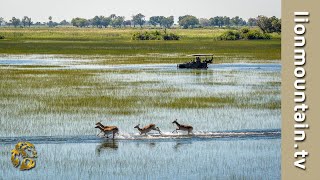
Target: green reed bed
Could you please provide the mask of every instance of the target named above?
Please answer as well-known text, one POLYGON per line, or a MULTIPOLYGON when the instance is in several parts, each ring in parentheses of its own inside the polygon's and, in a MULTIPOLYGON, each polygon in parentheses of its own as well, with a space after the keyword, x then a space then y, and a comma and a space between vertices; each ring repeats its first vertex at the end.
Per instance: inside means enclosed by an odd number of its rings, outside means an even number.
POLYGON ((236 102, 234 97, 183 97, 181 98, 176 98, 168 99, 167 102, 165 102, 157 104, 157 106, 164 108, 207 108, 218 107, 222 107, 225 105, 231 105, 236 102))
MULTIPOLYGON (((174 117, 184 122, 194 125, 196 129, 205 131, 259 128, 279 128, 280 106, 280 71, 270 71, 248 70, 243 71, 233 70, 182 70, 161 68, 157 69, 141 67, 129 67, 123 66, 119 69, 64 69, 63 63, 61 68, 41 66, 12 66, 2 65, 0 71, 0 121, 3 125, 0 129, 0 135, 5 136, 30 135, 91 135, 97 133, 93 126, 96 122, 101 120, 106 124, 118 125, 122 132, 135 132, 133 126, 139 123, 143 124, 156 123, 165 131, 172 131, 174 128, 171 123, 174 117), (239 113, 244 115, 239 117, 239 113)), ((98 59, 91 62, 83 61, 77 63, 90 66, 94 62, 98 62, 102 59, 98 59)))
MULTIPOLYGON (((130 39, 135 32, 155 31, 154 30, 145 28, 142 29, 138 28, 110 28, 106 29, 102 28, 65 28, 61 27, 51 28, 45 28, 42 27, 38 28, 0 28, 1 34, 7 38, 5 39, 16 40, 58 40, 65 41, 69 40, 88 41, 102 41, 116 39, 130 39)), ((212 29, 167 29, 167 33, 174 33, 179 35, 185 39, 214 39, 219 36, 224 32, 228 31, 228 29, 223 29, 216 28, 212 29)), ((280 35, 275 33, 269 34, 275 39, 280 39, 280 35)), ((163 31, 162 29, 157 31, 163 31)))
POLYGON ((276 60, 280 59, 280 48, 281 44, 280 39, 276 38, 272 40, 258 40, 220 41, 214 40, 216 36, 226 30, 212 29, 179 29, 167 30, 182 36, 180 41, 139 41, 131 40, 131 35, 140 29, 119 29, 71 28, 32 28, 28 29, 20 28, 0 28, 0 33, 5 35, 6 39, 0 41, 1 54, 46 54, 65 55, 73 57, 86 56, 87 60, 97 56, 102 58, 101 64, 132 64, 155 63, 176 63, 191 60, 184 55, 199 53, 214 53, 216 61, 237 61, 245 59, 250 60, 276 60))
MULTIPOLYGON (((281 90, 272 88, 266 92, 269 84, 263 85, 244 85, 247 87, 252 86, 252 88, 257 90, 252 93, 229 93, 214 93, 209 90, 196 92, 193 94, 184 87, 174 86, 163 84, 161 80, 139 80, 133 81, 120 74, 125 72, 120 71, 119 76, 113 76, 118 71, 88 70, 50 70, 28 69, 17 69, 15 70, 1 70, 1 96, 6 99, 21 99, 29 100, 40 103, 44 106, 33 109, 28 108, 23 112, 60 112, 77 113, 86 110, 87 113, 94 112, 99 109, 105 113, 111 112, 114 113, 142 112, 142 111, 134 111, 140 107, 183 108, 209 108, 229 106, 229 107, 248 108, 279 108, 279 100, 272 100, 264 99, 264 96, 273 97, 281 92, 281 90), (176 94, 181 95, 177 97, 176 94)), ((234 80, 222 82, 212 82, 210 78, 201 82, 195 82, 195 87, 212 86, 243 86, 234 80)), ((278 82, 273 82, 273 86, 279 86, 278 82)))

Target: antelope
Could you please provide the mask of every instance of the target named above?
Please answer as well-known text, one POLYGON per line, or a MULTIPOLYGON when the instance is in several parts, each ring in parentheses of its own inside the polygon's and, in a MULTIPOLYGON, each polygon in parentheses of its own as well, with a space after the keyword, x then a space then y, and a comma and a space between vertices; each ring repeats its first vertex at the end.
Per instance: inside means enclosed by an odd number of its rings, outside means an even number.
POLYGON ((108 134, 112 133, 113 134, 113 138, 114 140, 114 136, 117 132, 118 135, 119 130, 117 126, 104 126, 101 122, 97 122, 99 123, 96 123, 96 127, 94 128, 97 128, 101 130, 99 134, 97 136, 102 132, 104 133, 104 137, 107 133, 107 136, 106 136, 108 139, 108 134))
MULTIPOLYGON (((96 123, 96 126, 99 126, 103 128, 118 128, 115 126, 105 126, 100 122, 102 121, 100 121, 96 123)), ((97 136, 101 133, 104 132, 104 131, 100 129, 101 130, 99 134, 97 136)))
POLYGON ((184 131, 188 131, 188 133, 189 135, 191 131, 192 133, 193 127, 189 125, 183 125, 178 123, 176 118, 172 123, 177 125, 178 127, 179 128, 175 128, 177 129, 172 132, 172 133, 176 131, 177 133, 178 131, 179 130, 184 131))
POLYGON ((104 137, 105 135, 108 139, 108 134, 112 133, 113 135, 112 139, 113 138, 114 139, 115 134, 119 132, 119 131, 118 127, 114 126, 111 126, 103 128, 101 126, 97 126, 94 128, 97 128, 101 130, 103 133, 104 131, 104 137), (107 133, 107 137, 106 135, 107 133))
POLYGON ((103 128, 110 127, 115 127, 113 126, 105 126, 100 122, 102 121, 100 121, 96 123, 96 126, 99 126, 103 128))
POLYGON ((161 132, 158 126, 157 128, 155 124, 150 124, 142 128, 138 127, 141 125, 139 124, 137 125, 133 128, 137 128, 140 132, 140 135, 144 134, 147 135, 147 133, 151 131, 152 130, 158 131, 161 135, 161 132))

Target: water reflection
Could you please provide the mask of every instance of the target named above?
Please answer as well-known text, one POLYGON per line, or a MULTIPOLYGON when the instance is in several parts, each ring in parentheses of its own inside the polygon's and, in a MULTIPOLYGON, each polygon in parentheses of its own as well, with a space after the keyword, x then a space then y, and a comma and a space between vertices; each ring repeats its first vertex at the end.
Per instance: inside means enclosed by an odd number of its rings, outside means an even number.
POLYGON ((156 147, 156 143, 155 142, 151 142, 147 144, 150 146, 148 147, 152 148, 156 147))
POLYGON ((117 141, 113 139, 114 140, 111 140, 105 141, 100 144, 96 146, 96 153, 99 157, 101 153, 101 152, 106 151, 106 152, 109 151, 113 151, 118 149, 118 141, 117 141))
POLYGON ((207 76, 212 74, 212 70, 210 69, 211 70, 207 69, 185 69, 183 70, 175 71, 176 74, 181 75, 187 75, 191 76, 189 75, 200 76, 207 76))
POLYGON ((162 139, 140 140, 114 140, 102 141, 99 143, 68 143, 36 144, 37 150, 41 156, 37 160, 37 164, 36 168, 29 172, 20 172, 12 166, 10 158, 10 152, 13 146, 12 144, 0 144, 0 163, 0 167, 5 170, 0 174, 0 179, 24 179, 27 173, 31 173, 33 179, 106 179, 147 179, 267 179, 280 179, 281 162, 280 150, 281 138, 274 139, 264 138, 260 139, 250 138, 239 139, 233 138, 226 140, 210 138, 204 140, 194 139, 162 139), (139 143, 139 147, 135 146, 139 143))
MULTIPOLYGON (((151 142, 138 141, 134 143, 136 148, 145 148, 150 150, 156 147, 159 147, 159 143, 160 144, 164 142, 157 140, 155 140, 151 142)), ((172 146, 175 151, 177 151, 181 149, 188 148, 188 146, 192 145, 192 140, 188 139, 190 140, 177 140, 179 141, 171 140, 167 141, 173 143, 173 146, 172 146)))
POLYGON ((156 144, 158 143, 154 142, 148 142, 138 141, 135 143, 135 147, 139 148, 140 147, 144 147, 146 144, 150 149, 156 147, 156 144))
POLYGON ((182 148, 186 146, 187 145, 191 145, 192 143, 192 141, 177 141, 175 145, 173 147, 174 150, 177 151, 182 148))

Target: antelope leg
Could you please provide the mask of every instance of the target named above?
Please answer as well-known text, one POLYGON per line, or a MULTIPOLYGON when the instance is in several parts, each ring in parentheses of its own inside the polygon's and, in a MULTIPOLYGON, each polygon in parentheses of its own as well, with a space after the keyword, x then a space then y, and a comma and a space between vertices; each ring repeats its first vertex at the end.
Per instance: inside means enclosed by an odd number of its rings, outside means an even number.
POLYGON ((174 130, 172 133, 175 132, 179 133, 178 132, 177 130, 178 130, 178 129, 174 130))
POLYGON ((156 129, 160 134, 162 134, 158 126, 156 129))

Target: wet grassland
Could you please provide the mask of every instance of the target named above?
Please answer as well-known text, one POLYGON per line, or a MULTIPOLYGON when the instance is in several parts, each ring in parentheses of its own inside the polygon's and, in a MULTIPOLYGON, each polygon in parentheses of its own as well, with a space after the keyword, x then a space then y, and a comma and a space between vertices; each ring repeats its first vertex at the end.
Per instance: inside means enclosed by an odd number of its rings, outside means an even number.
POLYGON ((272 34, 272 40, 249 40, 227 41, 219 41, 215 39, 225 31, 225 29, 176 29, 166 30, 182 37, 179 41, 171 41, 155 40, 145 41, 131 40, 131 35, 138 31, 147 31, 147 29, 108 29, 86 28, 0 28, 0 34, 5 36, 5 39, 0 40, 0 44, 1 54, 48 54, 63 55, 71 57, 93 59, 91 58, 101 59, 98 63, 105 64, 131 64, 166 63, 177 63, 189 60, 185 55, 197 53, 215 53, 215 62, 237 62, 245 60, 280 60, 280 36, 277 34, 272 34))
POLYGON ((169 122, 175 118, 194 124, 202 130, 209 130, 271 128, 280 128, 279 114, 280 108, 280 70, 277 66, 280 58, 280 42, 279 35, 273 34, 273 40, 254 40, 218 41, 214 39, 225 30, 221 29, 175 29, 169 30, 181 36, 181 40, 177 41, 132 41, 130 36, 137 31, 146 31, 137 29, 58 28, 0 28, 0 33, 7 37, 0 41, 1 80, 1 121, 11 121, 2 127, 1 135, 37 135, 92 134, 92 123, 101 120, 111 123, 126 126, 125 130, 131 131, 131 125, 146 122, 159 123, 166 128, 172 127, 169 122), (174 64, 191 60, 186 55, 194 53, 214 53, 214 64, 207 70, 177 70, 174 64), (276 63, 274 67, 265 69, 255 66, 251 67, 250 63, 276 63), (224 67, 220 68, 219 64, 238 63, 239 67, 224 67), (243 120, 235 125, 225 125, 239 120, 232 119, 240 115, 243 120), (247 68, 241 69, 241 63, 249 63, 247 68), (40 128, 48 123, 52 128, 46 129, 40 128), (258 120, 267 114, 270 118, 266 120, 258 120), (255 121, 252 126, 245 118, 255 121), (27 61, 36 59, 35 63, 27 61))
POLYGON ((1 136, 30 135, 75 135, 92 134, 96 131, 92 127, 95 122, 102 120, 106 123, 118 125, 126 132, 134 131, 132 127, 137 124, 156 123, 168 131, 173 128, 170 122, 176 118, 193 125, 199 130, 228 130, 251 129, 275 129, 280 128, 280 67, 276 64, 261 64, 260 69, 251 63, 242 68, 243 64, 230 69, 225 66, 210 65, 208 70, 179 70, 173 65, 132 68, 131 66, 126 68, 111 68, 107 66, 103 68, 82 69, 47 66, 3 66, 1 70, 1 105, 1 120, 3 124, 1 132, 1 136))
POLYGON ((180 41, 132 41, 130 36, 138 29, 36 28, 27 29, 0 28, 0 34, 7 38, 0 41, 0 144, 0 165, 6 169, 0 178, 18 179, 22 178, 39 179, 67 178, 72 179, 99 179, 107 177, 111 179, 260 179, 280 179, 280 110, 281 106, 280 99, 280 40, 277 34, 272 40, 258 40, 218 41, 214 38, 224 30, 214 29, 170 30, 182 36, 180 41), (20 138, 33 137, 39 156, 36 169, 26 172, 20 172, 12 166, 9 156, 15 142, 6 142, 11 137, 20 138), (147 136, 140 140, 138 133, 133 127, 138 124, 145 125, 155 122, 164 134, 168 136, 176 128, 171 122, 177 118, 182 124, 192 124, 195 135, 190 138, 147 136), (176 68, 176 64, 191 60, 186 55, 195 53, 214 53, 214 63, 206 70, 182 70, 176 68), (120 133, 116 140, 101 140, 94 135, 99 132, 93 127, 97 121, 119 127, 120 133), (269 132, 279 132, 274 136, 255 137, 249 134, 263 134, 269 132), (49 141, 46 136, 65 139, 61 142, 49 141), (75 139, 76 143, 65 143, 69 140, 75 139), (215 136, 205 137, 209 133, 215 136), (42 140, 36 140, 40 135, 42 140))

